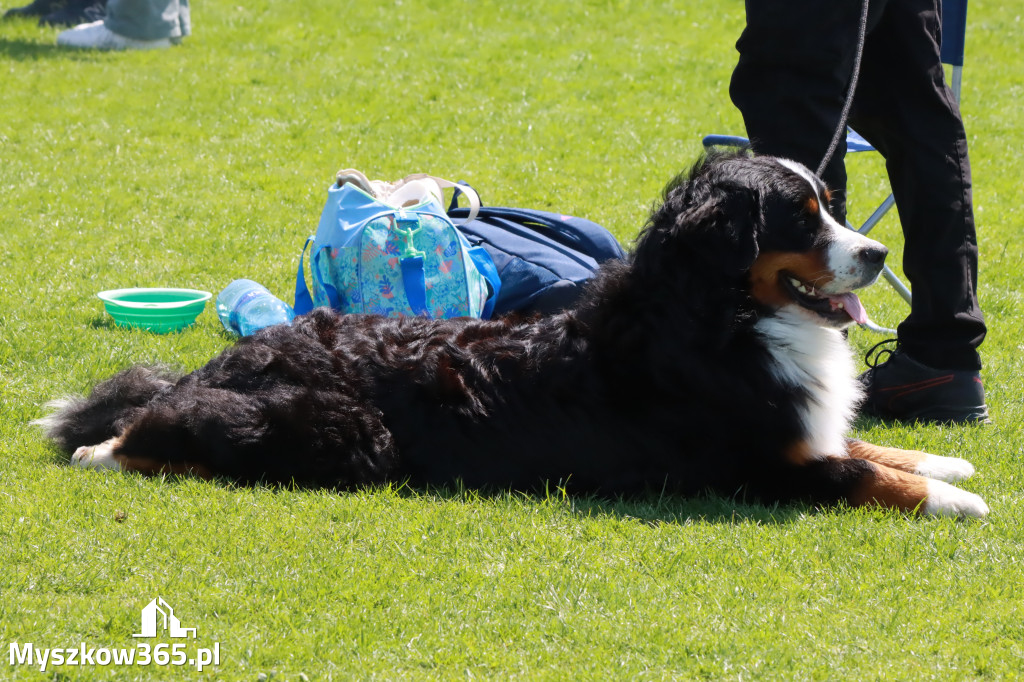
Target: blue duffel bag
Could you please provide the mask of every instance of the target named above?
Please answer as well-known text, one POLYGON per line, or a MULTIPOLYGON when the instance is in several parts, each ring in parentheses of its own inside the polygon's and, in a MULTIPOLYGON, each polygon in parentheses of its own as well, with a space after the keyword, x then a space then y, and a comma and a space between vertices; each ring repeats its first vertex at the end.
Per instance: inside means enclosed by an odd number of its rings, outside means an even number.
POLYGON ((480 206, 475 219, 466 220, 470 209, 457 207, 458 191, 448 210, 448 215, 473 246, 481 246, 490 255, 502 283, 492 312, 495 317, 512 312, 549 314, 570 307, 578 298, 586 281, 592 277, 601 263, 610 259, 624 260, 626 255, 620 244, 607 229, 587 219, 530 209, 480 206))
POLYGON ((471 245, 446 215, 440 197, 441 187, 454 184, 425 174, 409 176, 398 183, 370 182, 359 170, 343 169, 330 189, 315 236, 308 239, 312 287, 307 286, 302 256, 296 274, 295 311, 301 315, 317 306, 328 306, 340 312, 389 316, 418 315, 436 319, 467 316, 489 319, 501 283, 485 250, 471 245), (399 195, 408 188, 411 199, 406 202, 399 195))

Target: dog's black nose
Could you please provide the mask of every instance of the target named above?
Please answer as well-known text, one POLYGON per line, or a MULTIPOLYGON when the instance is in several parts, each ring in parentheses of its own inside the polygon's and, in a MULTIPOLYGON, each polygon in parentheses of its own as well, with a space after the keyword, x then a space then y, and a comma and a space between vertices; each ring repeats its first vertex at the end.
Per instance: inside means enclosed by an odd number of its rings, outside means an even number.
POLYGON ((888 253, 888 249, 885 247, 880 245, 876 247, 868 247, 861 250, 858 255, 863 262, 868 265, 880 266, 884 261, 888 253))

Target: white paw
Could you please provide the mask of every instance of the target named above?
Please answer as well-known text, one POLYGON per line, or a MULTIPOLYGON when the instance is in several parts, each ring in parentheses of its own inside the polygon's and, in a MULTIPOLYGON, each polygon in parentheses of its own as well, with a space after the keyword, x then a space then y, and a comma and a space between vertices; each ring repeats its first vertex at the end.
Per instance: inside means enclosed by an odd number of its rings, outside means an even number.
POLYGON ((71 465, 76 467, 90 469, 106 469, 121 470, 120 465, 114 457, 113 451, 118 439, 114 438, 98 445, 78 447, 71 459, 71 465))
POLYGON ((924 459, 917 464, 915 473, 922 476, 943 481, 959 481, 971 477, 975 472, 974 466, 964 459, 953 457, 948 457, 926 454, 924 459))
POLYGON ((921 508, 921 512, 925 514, 940 516, 974 517, 981 518, 989 514, 989 508, 980 496, 960 489, 938 480, 928 480, 927 496, 921 508))

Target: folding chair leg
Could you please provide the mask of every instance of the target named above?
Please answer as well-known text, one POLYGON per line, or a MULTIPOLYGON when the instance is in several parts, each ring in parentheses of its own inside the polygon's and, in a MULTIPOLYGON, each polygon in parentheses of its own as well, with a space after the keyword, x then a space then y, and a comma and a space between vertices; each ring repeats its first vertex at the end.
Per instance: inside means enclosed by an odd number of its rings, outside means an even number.
POLYGON ((894 198, 891 193, 886 199, 871 215, 861 226, 859 229, 854 228, 847 220, 847 228, 854 230, 863 235, 867 235, 890 209, 896 204, 894 198))
POLYGON ((860 327, 875 333, 893 336, 897 334, 896 330, 881 326, 869 319, 867 322, 858 324, 860 327))
POLYGON ((889 267, 887 264, 883 268, 883 276, 902 298, 909 304, 912 302, 912 295, 909 289, 889 267))

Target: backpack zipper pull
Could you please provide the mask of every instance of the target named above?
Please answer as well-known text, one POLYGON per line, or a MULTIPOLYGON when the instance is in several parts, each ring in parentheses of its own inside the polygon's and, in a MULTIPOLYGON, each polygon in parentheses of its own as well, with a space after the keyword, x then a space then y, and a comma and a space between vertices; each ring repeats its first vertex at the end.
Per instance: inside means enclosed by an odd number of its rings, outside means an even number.
POLYGON ((419 218, 415 215, 411 215, 401 210, 396 211, 395 226, 395 232, 399 234, 402 238, 402 250, 401 257, 404 258, 420 256, 421 257, 425 256, 425 252, 415 248, 415 235, 421 231, 422 227, 419 218))

